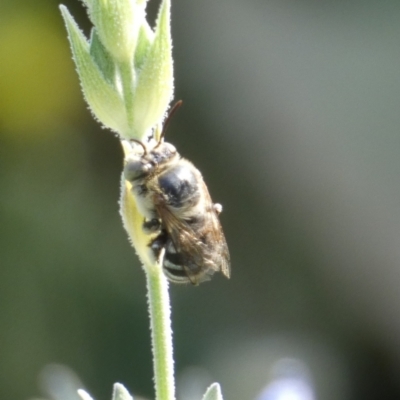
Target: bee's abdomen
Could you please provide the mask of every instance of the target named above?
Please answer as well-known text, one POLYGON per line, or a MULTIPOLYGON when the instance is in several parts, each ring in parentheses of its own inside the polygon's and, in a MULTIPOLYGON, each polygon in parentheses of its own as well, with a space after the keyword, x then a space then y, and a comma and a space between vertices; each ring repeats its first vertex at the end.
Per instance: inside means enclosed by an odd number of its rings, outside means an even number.
POLYGON ((161 247, 165 249, 162 265, 164 273, 167 276, 168 280, 174 283, 182 283, 186 284, 189 283, 196 284, 207 279, 204 275, 201 267, 197 265, 187 257, 177 251, 171 239, 165 231, 164 231, 150 244, 156 258, 160 257, 161 251, 161 247))
POLYGON ((169 238, 167 241, 165 247, 165 253, 163 262, 163 266, 164 272, 170 281, 177 283, 186 283, 190 282, 186 271, 184 265, 185 260, 181 253, 177 252, 173 243, 169 238))

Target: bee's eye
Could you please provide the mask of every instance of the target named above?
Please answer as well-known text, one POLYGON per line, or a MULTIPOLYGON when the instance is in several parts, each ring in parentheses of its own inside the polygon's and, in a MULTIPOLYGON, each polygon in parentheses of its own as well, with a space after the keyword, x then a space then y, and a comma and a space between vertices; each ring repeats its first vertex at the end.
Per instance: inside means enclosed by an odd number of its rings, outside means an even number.
POLYGON ((172 145, 168 143, 164 142, 158 145, 151 151, 149 159, 151 158, 154 163, 157 164, 161 164, 167 162, 175 157, 177 153, 176 148, 172 145))
POLYGON ((153 167, 150 163, 143 163, 142 161, 138 160, 128 160, 124 168, 124 173, 125 179, 131 182, 146 177, 153 167))
POLYGON ((173 144, 168 143, 164 143, 165 149, 167 149, 167 150, 171 155, 176 154, 177 151, 176 150, 175 146, 171 145, 173 144))

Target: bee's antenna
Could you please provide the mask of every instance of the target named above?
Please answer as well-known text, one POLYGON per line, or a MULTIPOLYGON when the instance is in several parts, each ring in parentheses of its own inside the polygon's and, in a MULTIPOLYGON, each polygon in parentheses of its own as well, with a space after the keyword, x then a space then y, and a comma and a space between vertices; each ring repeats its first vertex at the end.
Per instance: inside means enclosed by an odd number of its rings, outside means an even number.
POLYGON ((134 139, 130 139, 131 142, 134 142, 138 144, 143 148, 144 152, 143 156, 144 155, 148 154, 147 153, 147 149, 145 145, 141 141, 134 139))
POLYGON ((174 113, 180 108, 183 103, 183 101, 182 100, 178 100, 173 106, 169 112, 169 113, 163 125, 163 127, 159 140, 158 145, 160 145, 165 136, 166 132, 166 129, 174 113))

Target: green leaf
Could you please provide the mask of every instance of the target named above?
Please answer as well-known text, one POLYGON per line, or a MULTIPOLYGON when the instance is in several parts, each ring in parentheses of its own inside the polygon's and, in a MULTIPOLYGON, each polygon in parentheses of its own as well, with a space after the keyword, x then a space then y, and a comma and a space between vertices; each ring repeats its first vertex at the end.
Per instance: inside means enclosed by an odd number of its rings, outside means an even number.
POLYGON ((128 131, 124 104, 116 89, 105 80, 100 70, 90 54, 89 44, 65 6, 60 7, 67 29, 73 55, 79 76, 84 96, 93 114, 107 127, 119 133, 128 131))
POLYGON ((110 85, 115 86, 115 65, 110 55, 105 48, 101 42, 95 28, 93 28, 91 32, 90 45, 90 53, 93 59, 102 73, 103 76, 110 85))
POLYGON ((127 390, 123 385, 119 383, 115 383, 112 397, 112 400, 133 400, 133 398, 127 390))
POLYGON ((144 19, 141 27, 140 28, 137 46, 135 50, 134 65, 136 70, 140 70, 148 54, 154 39, 154 33, 151 29, 146 20, 144 19))
POLYGON ((84 5, 89 9, 91 8, 93 1, 94 0, 81 0, 84 5))
POLYGON ((161 6, 156 26, 155 37, 145 61, 139 74, 138 81, 135 93, 134 110, 134 121, 140 121, 141 125, 137 129, 141 134, 145 134, 149 129, 162 120, 173 95, 173 73, 172 44, 170 28, 170 0, 164 0, 161 6))
POLYGON ((136 0, 136 3, 139 5, 145 4, 144 5, 146 4, 148 0, 136 0))
POLYGON ((218 383, 213 383, 207 390, 202 400, 223 400, 223 399, 220 386, 218 383))
POLYGON ((82 400, 93 400, 91 396, 84 390, 82 389, 80 389, 77 391, 79 396, 80 396, 82 400))

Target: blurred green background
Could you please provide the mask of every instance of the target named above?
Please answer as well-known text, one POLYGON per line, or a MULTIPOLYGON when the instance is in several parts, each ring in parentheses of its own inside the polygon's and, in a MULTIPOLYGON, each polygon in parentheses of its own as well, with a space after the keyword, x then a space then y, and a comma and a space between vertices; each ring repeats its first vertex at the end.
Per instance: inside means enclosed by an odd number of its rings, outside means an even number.
MULTIPOLYGON (((173 120, 167 138, 203 172, 214 200, 224 205, 222 220, 232 256, 232 280, 217 277, 200 287, 171 286, 179 400, 198 400, 210 381, 220 381, 226 400, 279 400, 292 388, 297 400, 400 399, 400 2, 396 0, 371 1, 253 0, 206 0, 201 2, 173 0, 173 32, 177 99, 183 99, 185 104, 173 120)), ((0 399, 20 400, 49 395, 38 381, 46 364, 57 363, 73 369, 96 400, 109 399, 114 381, 123 382, 133 394, 149 399, 153 397, 151 357, 144 275, 120 223, 118 204, 122 154, 118 139, 95 123, 83 101, 56 0, 0 0, 0 399)), ((64 1, 86 34, 91 29, 82 4, 76 0, 64 1)), ((149 17, 152 21, 159 2, 149 1, 149 17)))

